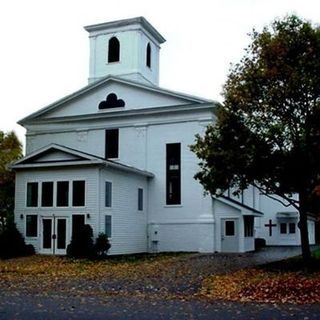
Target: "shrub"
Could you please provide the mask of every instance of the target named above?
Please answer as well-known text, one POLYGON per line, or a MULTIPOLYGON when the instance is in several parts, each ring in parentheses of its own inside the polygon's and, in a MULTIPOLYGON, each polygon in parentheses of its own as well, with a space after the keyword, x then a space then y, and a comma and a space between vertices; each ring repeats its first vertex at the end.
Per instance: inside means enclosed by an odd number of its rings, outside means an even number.
POLYGON ((91 225, 85 224, 73 233, 71 241, 67 248, 67 255, 68 257, 77 258, 93 258, 94 256, 94 246, 92 236, 93 238, 93 233, 91 225))
POLYGON ((26 245, 23 237, 16 227, 16 224, 12 222, 6 224, 4 231, 0 234, 0 258, 6 259, 11 258, 22 256, 31 255, 35 253, 34 247, 31 245, 26 245))
POLYGON ((106 258, 108 250, 110 249, 111 245, 106 234, 102 233, 100 233, 97 238, 94 246, 96 258, 98 259, 102 259, 106 258))

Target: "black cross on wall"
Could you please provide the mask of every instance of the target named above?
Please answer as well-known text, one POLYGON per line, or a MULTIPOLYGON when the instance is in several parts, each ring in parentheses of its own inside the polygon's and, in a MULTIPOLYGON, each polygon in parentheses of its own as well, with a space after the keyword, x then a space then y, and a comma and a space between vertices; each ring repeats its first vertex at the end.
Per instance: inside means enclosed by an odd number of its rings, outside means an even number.
POLYGON ((272 234, 272 228, 277 226, 277 224, 272 224, 272 220, 270 219, 268 224, 264 224, 266 225, 264 226, 269 228, 269 235, 271 238, 272 234))

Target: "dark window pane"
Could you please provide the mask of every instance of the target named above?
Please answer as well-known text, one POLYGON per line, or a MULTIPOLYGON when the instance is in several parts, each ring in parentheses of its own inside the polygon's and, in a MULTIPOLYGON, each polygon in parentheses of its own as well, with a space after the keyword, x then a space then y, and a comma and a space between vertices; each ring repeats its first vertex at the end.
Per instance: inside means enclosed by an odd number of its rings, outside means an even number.
POLYGON ((254 223, 254 217, 252 216, 244 216, 244 219, 245 237, 253 237, 254 223))
POLYGON ((151 67, 151 48, 150 43, 148 43, 146 53, 146 64, 150 69, 151 67))
POLYGON ((69 182, 67 181, 58 181, 57 184, 57 206, 60 207, 65 207, 69 205, 69 182))
POLYGON ((294 223, 289 223, 289 233, 292 234, 296 233, 296 224, 294 223))
POLYGON ((105 157, 106 159, 113 158, 118 158, 119 156, 119 129, 111 129, 105 131, 105 157))
POLYGON ((73 206, 84 206, 85 204, 85 181, 73 181, 73 197, 72 202, 73 206))
POLYGON ((43 182, 42 185, 42 198, 41 205, 44 207, 49 207, 53 206, 53 182, 43 182))
POLYGON ((119 40, 115 37, 113 37, 109 40, 108 55, 108 62, 118 62, 120 59, 120 44, 119 40))
POLYGON ((112 217, 110 215, 106 215, 105 218, 105 233, 108 238, 111 238, 112 234, 112 228, 111 223, 112 225, 112 217))
POLYGON ((170 205, 175 204, 181 204, 181 147, 180 143, 175 143, 173 144, 166 144, 166 174, 167 178, 166 189, 166 203, 170 205))
POLYGON ((65 249, 66 247, 66 219, 57 219, 57 248, 60 249, 65 249))
POLYGON ((41 220, 43 221, 43 248, 46 249, 51 249, 52 245, 52 220, 50 219, 45 219, 41 220))
POLYGON ((233 221, 225 221, 225 236, 234 236, 235 234, 235 222, 233 221))
POLYGON ((72 236, 83 227, 85 223, 85 216, 83 215, 72 215, 72 236))
POLYGON ((281 223, 280 226, 280 233, 282 234, 286 234, 287 232, 287 224, 285 223, 281 223))
POLYGON ((143 210, 143 190, 142 188, 138 188, 138 210, 141 211, 143 210))
POLYGON ((32 183, 27 183, 27 207, 37 207, 38 205, 38 183, 36 182, 30 182, 32 183))
POLYGON ((38 219, 37 215, 27 215, 26 218, 26 237, 36 237, 38 236, 37 232, 38 226, 38 219))
POLYGON ((110 182, 106 182, 105 185, 105 206, 107 207, 111 207, 112 205, 112 183, 110 182))

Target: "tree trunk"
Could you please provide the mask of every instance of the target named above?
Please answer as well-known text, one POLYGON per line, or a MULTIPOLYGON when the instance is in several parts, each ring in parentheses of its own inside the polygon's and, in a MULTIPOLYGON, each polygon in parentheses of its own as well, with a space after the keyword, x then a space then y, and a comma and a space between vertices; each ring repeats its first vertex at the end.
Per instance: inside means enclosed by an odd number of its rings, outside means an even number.
POLYGON ((300 230, 301 242, 302 255, 304 263, 307 266, 310 261, 311 257, 311 253, 309 243, 308 231, 307 214, 307 196, 305 193, 301 192, 300 194, 299 192, 299 206, 300 208, 299 213, 300 217, 299 226, 300 230))

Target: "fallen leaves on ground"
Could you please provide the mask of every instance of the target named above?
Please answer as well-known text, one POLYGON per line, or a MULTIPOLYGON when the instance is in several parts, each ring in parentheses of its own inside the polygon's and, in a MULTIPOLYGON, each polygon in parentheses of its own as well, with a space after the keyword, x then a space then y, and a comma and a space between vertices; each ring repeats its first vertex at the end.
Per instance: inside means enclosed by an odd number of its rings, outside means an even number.
POLYGON ((60 293, 64 292, 69 294, 78 295, 84 294, 115 295, 119 294, 123 295, 130 294, 145 296, 153 294, 162 295, 163 297, 172 295, 169 289, 170 285, 174 286, 177 279, 182 279, 184 275, 188 275, 188 269, 181 267, 176 267, 178 261, 182 260, 185 255, 180 255, 176 256, 168 255, 144 258, 138 258, 132 262, 130 259, 116 260, 113 259, 102 261, 72 260, 64 257, 44 256, 36 255, 36 256, 0 261, 0 288, 39 294, 54 293, 60 293))
POLYGON ((316 303, 320 303, 320 273, 314 273, 310 275, 306 275, 298 272, 289 272, 277 273, 264 271, 264 270, 249 268, 232 273, 221 275, 213 275, 204 279, 199 295, 211 299, 220 299, 225 300, 246 302, 283 303, 305 304, 316 303))
POLYGON ((310 275, 297 272, 289 272, 285 271, 277 272, 267 270, 251 268, 244 268, 242 259, 237 262, 237 257, 230 258, 219 255, 200 256, 189 254, 172 255, 168 254, 154 256, 149 256, 118 259, 109 259, 105 261, 72 260, 65 257, 43 256, 39 255, 28 257, 6 260, 0 260, 0 291, 5 291, 45 295, 54 294, 69 296, 95 297, 132 296, 142 299, 191 299, 205 298, 213 301, 217 299, 224 300, 247 302, 252 301, 270 303, 320 303, 320 273, 316 272, 310 275))

